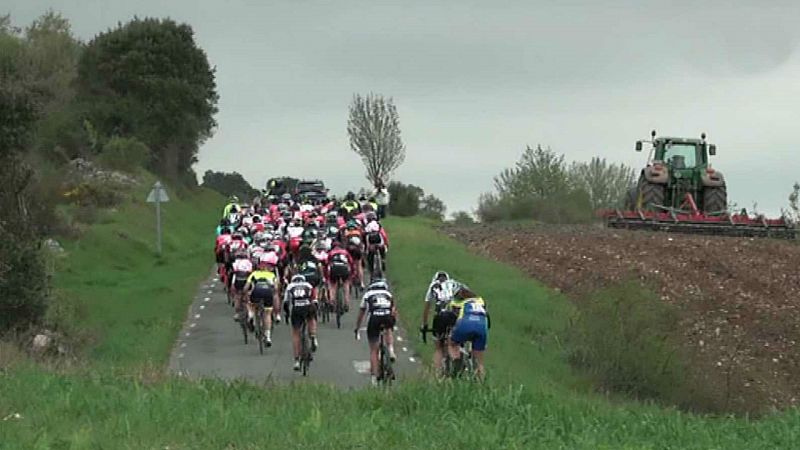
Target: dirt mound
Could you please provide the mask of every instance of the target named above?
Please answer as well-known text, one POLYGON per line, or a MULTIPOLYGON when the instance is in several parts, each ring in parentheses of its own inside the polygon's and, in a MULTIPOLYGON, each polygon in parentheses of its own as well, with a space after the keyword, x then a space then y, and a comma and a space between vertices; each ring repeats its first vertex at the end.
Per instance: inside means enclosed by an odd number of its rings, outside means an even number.
POLYGON ((447 233, 494 259, 516 265, 532 276, 576 298, 595 289, 623 279, 640 279, 655 287, 663 300, 677 306, 681 313, 680 331, 693 367, 704 381, 715 387, 732 411, 762 411, 796 405, 800 394, 800 313, 800 246, 795 242, 762 239, 713 237, 611 230, 595 227, 563 228, 475 226, 445 229, 447 233))

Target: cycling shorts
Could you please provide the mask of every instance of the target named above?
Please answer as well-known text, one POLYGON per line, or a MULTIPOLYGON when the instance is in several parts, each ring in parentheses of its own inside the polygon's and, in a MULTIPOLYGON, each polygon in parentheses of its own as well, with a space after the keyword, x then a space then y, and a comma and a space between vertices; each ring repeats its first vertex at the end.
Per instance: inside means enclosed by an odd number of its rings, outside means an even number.
POLYGON ((349 265, 337 264, 333 264, 330 268, 330 279, 334 282, 345 281, 349 280, 351 274, 349 265))
POLYGON ((251 293, 250 298, 251 302, 256 303, 260 303, 267 308, 272 307, 274 295, 274 287, 260 287, 256 286, 251 293))
POLYGON ((444 310, 434 316, 432 325, 433 329, 433 336, 440 341, 446 337, 447 330, 455 325, 457 318, 456 314, 451 311, 444 310))
POLYGON ((298 329, 302 326, 302 324, 308 320, 316 319, 316 308, 314 304, 310 304, 303 306, 296 306, 292 308, 291 315, 291 324, 293 328, 298 329))
POLYGON ((315 287, 319 287, 321 280, 321 278, 318 271, 311 271, 307 273, 299 273, 304 276, 306 281, 310 284, 315 287))
POLYGON ((463 317, 455 326, 450 339, 457 344, 462 344, 468 341, 472 341, 472 348, 476 351, 485 351, 488 339, 487 326, 487 322, 485 316, 472 315, 463 317))
POLYGON ((348 245, 347 248, 348 253, 350 254, 353 259, 359 261, 362 257, 362 248, 359 246, 348 245))
POLYGON ((371 315, 367 325, 367 334, 368 342, 373 343, 378 341, 381 330, 387 328, 391 329, 395 324, 395 319, 392 315, 389 314, 380 316, 371 315))

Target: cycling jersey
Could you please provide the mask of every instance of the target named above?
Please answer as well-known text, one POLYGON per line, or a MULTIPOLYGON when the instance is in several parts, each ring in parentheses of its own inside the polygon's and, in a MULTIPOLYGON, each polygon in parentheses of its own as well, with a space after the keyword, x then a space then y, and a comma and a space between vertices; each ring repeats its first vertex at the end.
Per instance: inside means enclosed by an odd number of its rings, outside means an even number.
POLYGON ((374 316, 380 316, 391 315, 393 308, 393 298, 391 292, 385 289, 370 289, 364 293, 360 307, 363 310, 374 316))
POLYGON ((353 200, 347 200, 341 205, 348 213, 352 213, 354 211, 360 209, 360 205, 357 201, 353 200))
POLYGON ((258 303, 258 302, 263 303, 266 308, 271 308, 277 277, 275 273, 267 270, 255 270, 247 279, 247 283, 253 287, 250 295, 251 301, 258 303))
POLYGON ((310 305, 315 300, 312 296, 313 292, 313 286, 307 282, 291 282, 286 288, 284 296, 284 303, 287 303, 293 307, 301 307, 310 305))
POLYGON ((486 315, 486 309, 484 300, 480 297, 476 297, 459 301, 454 300, 450 303, 459 303, 459 310, 458 319, 478 317, 479 316, 485 319, 486 315))

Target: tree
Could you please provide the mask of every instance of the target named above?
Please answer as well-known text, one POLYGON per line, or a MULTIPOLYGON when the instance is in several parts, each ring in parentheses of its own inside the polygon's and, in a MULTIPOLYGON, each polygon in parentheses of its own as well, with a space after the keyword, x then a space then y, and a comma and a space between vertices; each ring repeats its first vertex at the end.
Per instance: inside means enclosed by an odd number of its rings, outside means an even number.
POLYGON ((33 176, 33 170, 23 161, 22 156, 32 132, 36 118, 34 102, 31 94, 20 87, 9 83, 4 74, 0 74, 0 157, 0 178, 3 182, 3 187, 0 191, 0 335, 9 330, 18 330, 41 319, 46 309, 46 278, 43 260, 39 250, 41 239, 29 213, 30 196, 29 189, 33 176))
POLYGON ((386 99, 380 95, 369 94, 365 97, 356 94, 350 106, 347 130, 349 135, 351 149, 360 156, 367 169, 366 177, 374 186, 387 181, 391 175, 402 163, 405 157, 405 147, 400 136, 399 117, 392 99, 386 99))
POLYGON ((199 145, 211 136, 216 125, 214 115, 217 111, 218 96, 216 91, 215 76, 204 51, 197 46, 191 26, 177 23, 169 19, 137 19, 98 35, 88 44, 79 61, 78 70, 78 90, 80 102, 86 107, 89 120, 102 136, 136 137, 153 151, 149 167, 159 173, 171 178, 190 179, 191 167, 195 163, 199 145))
POLYGON ((788 211, 784 211, 784 215, 794 222, 796 226, 800 226, 800 183, 794 182, 793 189, 789 196, 789 207, 788 211))
POLYGON ((391 214, 399 216, 413 216, 418 214, 421 200, 424 196, 423 189, 413 185, 407 185, 396 181, 390 183, 387 188, 389 192, 391 201, 389 207, 391 214))
POLYGON ((235 195, 241 199, 251 199, 258 195, 259 191, 255 189, 246 181, 242 175, 237 172, 229 173, 207 170, 204 175, 202 186, 212 189, 226 196, 235 195))
POLYGON ((459 225, 470 225, 475 223, 473 218, 470 214, 465 211, 458 211, 452 214, 452 220, 454 224, 459 225))
POLYGON ((573 188, 582 189, 589 194, 592 210, 618 207, 623 203, 626 194, 635 181, 635 171, 623 164, 610 164, 603 158, 593 157, 590 162, 577 162, 572 164, 569 175, 573 188))
POLYGON ((514 168, 505 170, 495 178, 495 187, 501 195, 507 195, 513 197, 526 197, 545 198, 568 188, 569 180, 563 155, 558 155, 549 148, 543 149, 540 144, 534 150, 528 145, 514 168))
POLYGON ((444 205, 443 201, 430 194, 422 198, 418 214, 425 217, 431 218, 438 221, 444 220, 446 210, 446 206, 444 205))

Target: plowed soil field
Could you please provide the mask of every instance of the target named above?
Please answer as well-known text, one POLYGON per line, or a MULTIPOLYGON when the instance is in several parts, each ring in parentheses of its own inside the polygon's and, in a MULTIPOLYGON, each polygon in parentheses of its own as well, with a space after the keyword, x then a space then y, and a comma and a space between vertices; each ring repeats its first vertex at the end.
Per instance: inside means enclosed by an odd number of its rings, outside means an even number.
POLYGON ((731 410, 761 412, 796 405, 800 396, 800 280, 800 246, 797 242, 763 239, 716 237, 614 230, 596 227, 473 226, 469 227, 448 227, 444 231, 477 251, 494 259, 518 266, 528 274, 578 300, 593 290, 621 280, 638 279, 655 288, 663 301, 675 305, 680 312, 680 330, 676 330, 685 345, 693 370, 706 383, 716 388, 731 410))

